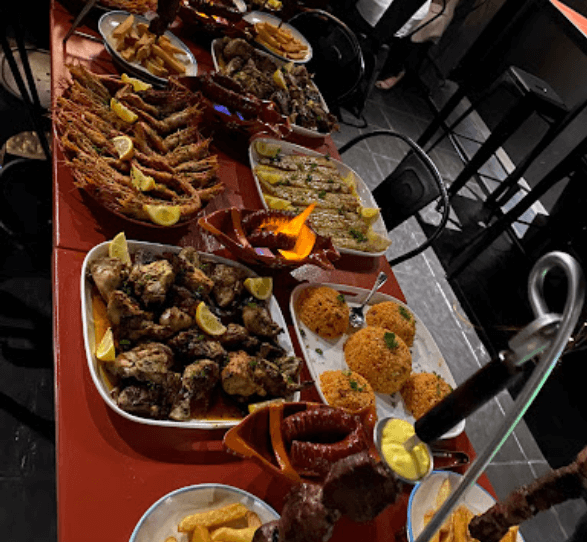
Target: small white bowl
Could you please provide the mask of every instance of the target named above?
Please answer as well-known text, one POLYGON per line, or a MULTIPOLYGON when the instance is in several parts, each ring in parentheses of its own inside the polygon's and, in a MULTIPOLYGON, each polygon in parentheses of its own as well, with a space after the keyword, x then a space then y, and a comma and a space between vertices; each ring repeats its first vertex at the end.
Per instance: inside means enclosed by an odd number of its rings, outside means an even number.
POLYGON ((200 484, 177 489, 162 497, 145 512, 134 529, 129 540, 131 542, 143 542, 164 541, 167 537, 174 536, 178 542, 188 542, 188 534, 178 532, 177 527, 183 518, 191 514, 202 512, 238 502, 243 504, 250 510, 256 513, 263 523, 279 520, 280 516, 274 509, 262 500, 250 493, 234 487, 220 484, 200 484))
MULTIPOLYGON (((434 471, 429 477, 414 487, 409 498, 407 520, 407 533, 409 542, 414 542, 424 529, 424 514, 428 511, 436 508, 436 499, 441 485, 445 479, 450 478, 451 489, 457 486, 463 476, 453 472, 444 472, 434 471)), ((460 502, 465 505, 476 515, 485 512, 497 501, 483 488, 477 484, 464 494, 460 502)), ((518 531, 517 542, 523 542, 523 538, 518 531)))

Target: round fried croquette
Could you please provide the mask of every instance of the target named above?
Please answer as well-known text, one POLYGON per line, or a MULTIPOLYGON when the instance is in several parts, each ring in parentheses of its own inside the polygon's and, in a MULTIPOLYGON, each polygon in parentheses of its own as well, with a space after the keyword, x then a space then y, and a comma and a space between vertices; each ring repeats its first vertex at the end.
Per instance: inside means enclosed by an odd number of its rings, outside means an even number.
POLYGON ((371 385, 375 392, 380 393, 392 394, 400 389, 411 373, 412 361, 410 350, 403 340, 393 332, 377 326, 368 326, 361 329, 349 337, 344 346, 345 360, 350 369, 362 375, 371 385))

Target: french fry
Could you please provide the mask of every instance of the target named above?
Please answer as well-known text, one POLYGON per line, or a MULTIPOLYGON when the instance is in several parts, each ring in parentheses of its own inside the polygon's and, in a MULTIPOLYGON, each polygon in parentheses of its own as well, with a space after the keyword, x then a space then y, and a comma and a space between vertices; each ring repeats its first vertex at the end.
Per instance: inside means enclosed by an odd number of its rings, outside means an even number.
POLYGON ((180 62, 176 60, 173 56, 163 50, 159 45, 153 44, 152 46, 152 50, 157 57, 161 58, 166 66, 176 73, 183 74, 186 70, 185 66, 180 62))
POLYGON ((236 529, 228 527, 220 527, 212 532, 211 538, 213 542, 251 542, 258 527, 247 527, 239 529, 236 529))
POLYGON ((179 54, 186 55, 186 52, 184 50, 173 45, 168 37, 163 35, 158 38, 158 44, 162 49, 168 53, 173 54, 179 54))
POLYGON ((209 529, 214 527, 218 527, 231 521, 245 517, 247 509, 242 503, 234 503, 217 509, 190 515, 183 518, 178 527, 179 532, 190 532, 194 530, 197 525, 201 525, 209 529))
POLYGON ((468 531, 468 525, 474 514, 465 506, 461 504, 454 512, 452 516, 452 522, 454 542, 468 542, 470 538, 468 531))
POLYGON ((164 67, 160 65, 155 61, 154 61, 152 57, 148 57, 143 61, 143 65, 146 67, 149 72, 158 77, 165 77, 168 75, 168 71, 164 67))
POLYGON ((131 14, 121 23, 113 30, 112 35, 115 38, 121 38, 131 31, 134 21, 134 16, 131 14))
POLYGON ((192 532, 190 538, 190 542, 211 542, 212 539, 209 530, 205 527, 201 525, 197 525, 192 532))
POLYGON ((446 500, 450 494, 451 490, 450 479, 446 478, 442 483, 440 487, 437 495, 435 501, 436 508, 439 508, 446 500))
POLYGON ((245 516, 247 523, 248 528, 249 527, 253 527, 257 528, 261 526, 262 522, 258 515, 255 512, 248 510, 245 516))

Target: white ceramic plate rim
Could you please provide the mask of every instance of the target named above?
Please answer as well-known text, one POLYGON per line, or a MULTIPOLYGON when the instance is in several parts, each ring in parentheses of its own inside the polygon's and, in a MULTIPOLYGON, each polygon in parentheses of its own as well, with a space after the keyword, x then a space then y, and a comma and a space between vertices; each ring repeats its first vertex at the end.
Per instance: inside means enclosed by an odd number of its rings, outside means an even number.
MULTIPOLYGON (((292 131, 297 134, 311 138, 323 138, 329 134, 317 131, 319 130, 306 128, 292 123, 292 131)), ((211 46, 211 53, 214 67, 217 72, 220 71, 220 67, 217 50, 222 39, 218 38, 213 40, 211 46)), ((289 63, 281 58, 278 58, 263 51, 259 51, 258 53, 272 58, 279 67, 283 66, 289 63)), ((329 109, 324 99, 317 86, 312 81, 312 85, 318 93, 320 100, 320 102, 325 112, 329 113, 329 109)))
MULTIPOLYGON (((408 504, 407 523, 408 538, 409 542, 413 542, 419 536, 423 529, 423 519, 424 513, 433 508, 435 499, 439 488, 443 481, 447 478, 451 478, 451 486, 457 484, 463 477, 462 475, 452 472, 433 471, 430 476, 426 480, 415 485, 410 495, 408 504), (418 500, 423 492, 429 489, 428 493, 422 498, 428 504, 425 506, 421 506, 418 500), (418 526, 414 526, 414 516, 417 515, 418 526)), ((466 504, 474 514, 483 513, 495 503, 495 499, 481 486, 477 484, 467 491, 461 498, 461 503, 466 504)), ((517 538, 517 542, 525 542, 518 531, 517 538)))
MULTIPOLYGON (((335 341, 330 341, 320 338, 306 327, 298 317, 295 308, 300 293, 307 288, 319 286, 327 286, 343 293, 349 306, 358 306, 368 293, 366 289, 339 284, 323 283, 305 283, 299 285, 294 289, 290 298, 290 311, 298 341, 302 350, 305 360, 321 399, 326 402, 320 386, 319 375, 326 370, 349 369, 344 360, 342 348, 346 335, 335 341), (338 361, 329 362, 330 358, 336 357, 338 361), (317 347, 321 350, 322 354, 315 353, 317 347)), ((412 347, 413 361, 429 371, 433 370, 438 373, 454 388, 456 384, 448 366, 431 334, 417 314, 407 305, 396 298, 387 294, 377 292, 370 301, 369 306, 385 301, 394 301, 409 310, 414 316, 416 320, 416 336, 412 347), (438 362, 433 366, 435 361, 430 359, 433 355, 438 362)), ((416 419, 405 409, 399 391, 391 396, 383 394, 376 394, 377 413, 379 418, 394 416, 408 421, 413 424, 416 419)), ((444 439, 453 438, 462 433, 465 427, 465 420, 462 421, 440 438, 444 439)))
MULTIPOLYGON (((131 14, 124 11, 110 11, 101 16, 98 23, 98 29, 107 47, 108 52, 116 58, 120 62, 122 66, 127 67, 132 70, 135 74, 144 76, 151 80, 164 84, 168 82, 166 78, 155 76, 139 64, 135 62, 127 62, 116 50, 112 38, 112 33, 117 26, 131 14)), ((176 59, 184 65, 186 69, 185 75, 193 76, 197 75, 197 62, 191 51, 185 44, 169 31, 166 31, 164 35, 168 37, 173 45, 185 51, 187 58, 181 55, 177 55, 176 59)), ((140 15, 133 14, 136 22, 149 23, 148 19, 140 15)))
POLYGON ((266 515, 260 519, 265 523, 266 522, 280 519, 280 515, 269 505, 261 499, 254 495, 244 490, 235 487, 222 484, 210 483, 205 484, 198 484, 177 489, 163 496, 148 508, 139 521, 133 530, 129 542, 136 542, 141 529, 150 515, 168 499, 187 493, 194 493, 211 490, 218 490, 228 495, 239 497, 234 502, 243 502, 244 505, 248 501, 252 501, 253 505, 266 515))
MULTIPOLYGON (((281 148, 282 155, 299 154, 304 154, 315 157, 323 157, 324 154, 302 146, 284 141, 268 138, 258 138, 253 141, 249 147, 249 159, 257 190, 265 209, 269 209, 264 197, 260 182, 255 172, 255 167, 259 162, 259 156, 255 149, 255 145, 258 140, 277 145, 281 148)), ((332 162, 336 165, 341 175, 346 176, 351 171, 355 177, 357 194, 362 205, 366 207, 378 207, 371 192, 363 180, 354 170, 338 160, 331 158, 332 162)), ((378 257, 386 254, 386 250, 375 252, 369 252, 335 246, 341 254, 349 254, 364 257, 378 257)), ((378 234, 389 240, 389 236, 381 215, 379 215, 373 224, 373 231, 378 234)))
MULTIPOLYGON (((164 420, 145 418, 124 411, 115 404, 100 374, 99 362, 95 355, 95 343, 94 326, 92 310, 92 285, 88 278, 90 265, 95 259, 108 255, 108 248, 110 241, 106 241, 91 249, 85 257, 82 268, 81 281, 82 318, 86 358, 92 379, 99 393, 108 406, 120 415, 135 422, 148 425, 194 429, 208 429, 229 428, 237 425, 241 420, 217 420, 195 419, 187 421, 164 420)), ((273 295, 269 302, 268 308, 273 319, 284 331, 278 336, 279 344, 289 352, 294 353, 293 346, 284 317, 276 299, 273 295)), ((141 249, 157 254, 170 253, 179 253, 182 247, 139 241, 127 240, 131 255, 141 249)), ((237 262, 208 253, 200 252, 206 258, 218 263, 223 263, 243 269, 251 276, 259 276, 249 268, 237 262)), ((293 398, 299 397, 299 393, 295 393, 293 398)))
POLYGON ((244 16, 243 19, 253 25, 260 22, 265 22, 277 26, 281 23, 281 26, 291 32, 294 37, 299 40, 308 47, 308 54, 302 59, 293 60, 279 54, 266 47, 261 43, 255 40, 254 43, 260 46, 270 54, 279 58, 287 62, 300 63, 306 63, 310 61, 313 55, 312 46, 304 36, 295 28, 287 23, 282 21, 280 18, 267 13, 256 11, 251 11, 244 16))

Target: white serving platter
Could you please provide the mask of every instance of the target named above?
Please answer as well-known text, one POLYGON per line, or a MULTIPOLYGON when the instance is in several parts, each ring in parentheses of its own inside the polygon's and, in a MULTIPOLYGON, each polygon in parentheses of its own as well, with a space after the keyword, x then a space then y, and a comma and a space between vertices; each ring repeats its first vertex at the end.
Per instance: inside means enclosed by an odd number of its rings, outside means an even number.
POLYGON ((271 54, 287 62, 302 63, 306 63, 310 61, 313 55, 312 47, 308 40, 304 37, 302 33, 287 23, 283 22, 280 18, 265 12, 253 11, 244 15, 243 19, 253 25, 260 22, 267 23, 278 27, 281 23, 281 27, 289 31, 293 36, 304 44, 308 49, 308 51, 304 58, 294 60, 287 57, 283 56, 269 48, 265 47, 262 43, 255 41, 255 43, 271 54))
POLYGON ((243 503, 250 511, 255 512, 263 523, 279 520, 280 516, 274 509, 262 500, 254 495, 238 488, 226 485, 210 483, 188 486, 173 491, 162 497, 151 506, 143 515, 132 532, 129 542, 143 542, 164 541, 173 536, 178 542, 188 542, 190 533, 180 533, 177 528, 182 519, 187 516, 196 513, 205 512, 235 503, 243 503))
MULTIPOLYGON (((257 138, 251 144, 249 148, 249 159, 255 182, 261 200, 265 208, 270 209, 264 200, 261 184, 255 172, 255 168, 259 163, 261 156, 256 152, 255 143, 258 141, 262 141, 279 146, 281 150, 280 155, 283 156, 294 154, 306 155, 316 157, 324 156, 324 154, 318 152, 289 142, 266 138, 257 138)), ((331 158, 333 162, 342 176, 347 176, 351 171, 354 176, 356 184, 356 190, 361 203, 365 207, 370 207, 374 208, 378 206, 370 190, 362 179, 354 170, 338 160, 331 158)), ((350 254, 355 256, 370 257, 378 257, 386 254, 386 250, 375 252, 362 251, 336 246, 337 250, 343 254, 350 254)), ((388 232, 380 214, 372 225, 374 232, 389 240, 388 232)))
MULTIPOLYGON (((181 421, 144 418, 127 412, 118 407, 111 397, 108 383, 105 379, 100 366, 101 362, 95 356, 96 344, 93 312, 92 291, 93 286, 89 278, 89 272, 92 262, 100 258, 108 256, 108 248, 110 241, 106 241, 92 248, 85 257, 82 268, 81 281, 82 319, 86 356, 90 374, 98 392, 107 405, 120 415, 135 422, 148 425, 194 429, 213 429, 234 427, 240 420, 226 420, 194 419, 186 421, 181 421)), ((268 303, 268 309, 272 318, 284 331, 277 336, 278 344, 289 352, 294 352, 292 344, 283 315, 276 299, 273 295, 268 303)), ((131 256, 141 250, 157 255, 181 252, 181 247, 138 241, 128 240, 128 245, 131 256)), ((222 263, 240 268, 246 271, 249 277, 259 276, 247 267, 237 262, 211 254, 200 253, 206 260, 218 263, 222 263)), ((298 400, 299 392, 293 395, 293 400, 298 400)))
MULTIPOLYGON (((320 386, 320 373, 331 370, 347 370, 348 366, 345 361, 343 347, 349 335, 345 333, 342 337, 335 340, 324 339, 308 329, 298 316, 295 309, 299 296, 304 289, 317 286, 328 286, 342 294, 350 307, 359 306, 368 293, 367 289, 337 284, 328 284, 307 283, 298 285, 293 291, 290 300, 290 310, 296 334, 308 368, 322 400, 326 402, 320 386)), ((385 301, 393 301, 403 306, 412 313, 416 321, 416 332, 413 346, 411 347, 413 372, 433 372, 439 375, 454 388, 456 384, 449 368, 431 334, 411 308, 399 300, 389 295, 377 292, 369 302, 369 306, 385 301)), ((413 424, 416 420, 405 407, 400 392, 391 395, 376 393, 376 402, 377 414, 380 419, 391 416, 406 420, 413 424)), ((464 431, 465 420, 462 421, 440 438, 446 439, 455 437, 464 431)))
MULTIPOLYGON (((436 508, 436 497, 444 480, 449 479, 452 488, 456 487, 464 477, 458 473, 434 471, 428 478, 414 486, 409 499, 408 508, 407 530, 409 542, 414 542, 424 529, 424 514, 428 511, 436 508)), ((460 502, 465 505, 476 515, 483 513, 495 504, 495 499, 480 485, 476 484, 463 494, 460 502)), ((524 542, 523 538, 518 531, 517 536, 517 542, 524 542)))
MULTIPOLYGON (((132 74, 149 82, 155 82, 163 85, 167 84, 167 79, 156 76, 150 72, 138 62, 128 62, 116 51, 115 44, 115 40, 112 36, 113 31, 120 24, 131 14, 124 11, 110 11, 101 16, 98 23, 98 29, 104 41, 106 49, 110 53, 123 69, 132 72, 132 74)), ((193 76, 197 75, 197 62, 191 51, 185 44, 169 31, 166 31, 164 35, 168 37, 173 45, 183 50, 186 55, 175 55, 175 58, 185 66, 186 70, 184 75, 189 76, 193 76)), ((149 24, 149 19, 140 15, 134 15, 135 23, 142 23, 149 24)))
MULTIPOLYGON (((305 128, 292 123, 292 129, 293 133, 310 138, 325 138, 329 133, 320 132, 314 129, 305 128)), ((217 38, 211 43, 211 53, 214 67, 217 72, 221 70, 220 55, 219 47, 222 40, 217 38)), ((259 51, 259 54, 269 57, 280 67, 285 65, 292 61, 283 60, 263 51, 259 51)), ((317 86, 312 81, 312 86, 318 93, 323 110, 328 113, 329 109, 324 99, 317 86)))

